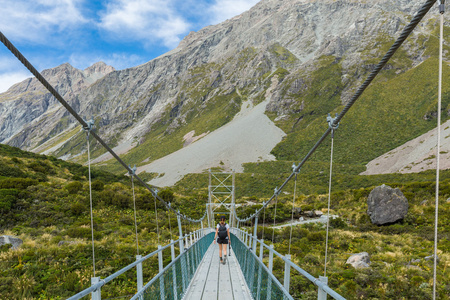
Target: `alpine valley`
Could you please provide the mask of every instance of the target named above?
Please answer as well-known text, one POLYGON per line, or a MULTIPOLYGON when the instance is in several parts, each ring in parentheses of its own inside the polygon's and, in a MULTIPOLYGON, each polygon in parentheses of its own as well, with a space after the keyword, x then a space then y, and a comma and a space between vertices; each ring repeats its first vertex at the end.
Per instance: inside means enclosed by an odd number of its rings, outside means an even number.
MULTIPOLYGON (((326 128, 326 114, 339 112, 420 7, 422 1, 348 0, 307 1, 303 0, 262 0, 250 10, 220 24, 206 27, 185 37, 177 48, 140 66, 117 71, 101 62, 81 72, 67 64, 42 72, 46 78, 85 119, 94 119, 97 131, 128 163, 140 166, 138 172, 158 173, 163 177, 157 185, 172 185, 188 173, 197 173, 212 166, 242 171, 242 163, 276 160, 296 160, 306 153, 326 128), (189 166, 181 176, 162 176, 173 171, 168 164, 189 159, 196 149, 187 149, 203 140, 202 149, 207 154, 198 156, 199 165, 189 166), (250 131, 256 127, 263 128, 250 118, 221 132, 217 130, 241 116, 251 115, 259 105, 259 116, 267 118, 273 131, 262 130, 250 131), (162 170, 147 164, 183 148, 176 159, 166 161, 162 170), (252 152, 244 147, 249 135, 257 141, 252 152), (225 149, 220 142, 230 145, 221 156, 213 145, 219 143, 219 149, 225 149)), ((373 159, 432 129, 435 125, 437 94, 437 28, 438 12, 433 9, 388 64, 377 79, 342 122, 336 141, 336 162, 363 166, 373 159)), ((79 125, 35 79, 29 79, 15 85, 0 96, 0 142, 27 150, 83 163, 87 160, 84 134, 79 125)), ((94 160, 110 171, 123 172, 99 144, 94 144, 93 151, 94 160)), ((448 118, 449 88, 444 85, 444 118, 448 118)), ((312 158, 317 161, 327 161, 328 150, 324 147, 312 158)), ((444 61, 448 60, 448 48, 446 44, 444 61)), ((444 76, 450 74, 445 63, 444 76)), ((424 163, 419 172, 428 168, 424 163)))

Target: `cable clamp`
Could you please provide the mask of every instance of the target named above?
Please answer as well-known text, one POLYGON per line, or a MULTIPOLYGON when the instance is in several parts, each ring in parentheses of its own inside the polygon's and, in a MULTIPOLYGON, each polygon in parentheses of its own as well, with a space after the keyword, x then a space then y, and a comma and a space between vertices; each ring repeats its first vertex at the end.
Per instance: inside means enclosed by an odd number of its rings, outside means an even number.
POLYGON ((277 186, 274 190, 274 195, 278 196, 281 190, 277 189, 279 188, 277 186))
POLYGON ((440 14, 444 14, 445 10, 445 0, 440 0, 439 8, 440 12, 440 14))
POLYGON ((297 171, 296 170, 298 166, 294 165, 296 164, 294 162, 292 166, 293 172, 297 175, 298 175, 301 169, 299 167, 297 171))
POLYGON ((87 132, 90 132, 93 128, 95 123, 93 119, 90 119, 92 120, 86 121, 86 125, 88 125, 82 128, 87 132))
POLYGON ((136 172, 137 168, 135 164, 133 168, 131 168, 130 164, 129 166, 130 170, 129 171, 129 175, 131 176, 135 176, 136 174, 136 172))
POLYGON ((156 189, 153 189, 153 191, 156 197, 157 195, 158 197, 158 191, 159 193, 158 189, 154 188, 156 189))
POLYGON ((333 130, 334 130, 338 129, 339 125, 339 123, 335 124, 334 123, 338 116, 337 112, 335 115, 335 118, 332 118, 330 114, 331 113, 328 113, 327 120, 329 127, 330 128, 333 130))

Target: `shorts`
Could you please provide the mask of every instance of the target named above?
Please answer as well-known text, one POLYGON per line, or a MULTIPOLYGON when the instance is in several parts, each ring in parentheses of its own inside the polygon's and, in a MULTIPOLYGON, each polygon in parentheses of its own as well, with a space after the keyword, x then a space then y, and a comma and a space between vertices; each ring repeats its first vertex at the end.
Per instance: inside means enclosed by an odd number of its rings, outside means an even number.
POLYGON ((228 244, 228 237, 224 239, 218 238, 217 239, 217 243, 220 244, 228 244))

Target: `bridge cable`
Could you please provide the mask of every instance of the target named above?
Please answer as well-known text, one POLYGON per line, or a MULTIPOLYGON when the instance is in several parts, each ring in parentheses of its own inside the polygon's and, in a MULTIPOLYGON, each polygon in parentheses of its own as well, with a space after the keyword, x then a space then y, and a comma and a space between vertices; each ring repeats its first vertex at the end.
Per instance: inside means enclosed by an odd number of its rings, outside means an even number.
POLYGON ((440 13, 440 30, 439 53, 439 70, 438 93, 438 98, 437 121, 437 133, 436 166, 436 180, 435 203, 435 217, 434 240, 434 252, 433 281, 433 300, 437 299, 436 298, 436 292, 437 270, 437 254, 438 232, 438 219, 439 197, 439 186, 440 164, 440 157, 441 135, 441 110, 442 88, 442 78, 443 36, 443 29, 445 6, 445 0, 441 0, 439 5, 440 13))
MULTIPOLYGON (((290 256, 291 252, 291 245, 293 228, 294 218, 295 200, 296 196, 297 184, 297 179, 298 171, 295 175, 294 188, 293 199, 291 215, 291 220, 289 244, 289 249, 288 253, 290 256)), ((296 167, 294 163, 293 166, 294 171, 296 167)))
MULTIPOLYGON (((390 48, 366 79, 343 109, 334 122, 336 125, 340 121, 359 98, 391 58, 396 52, 411 33, 435 3, 438 0, 427 0, 410 22, 403 30, 399 37, 390 48)), ((303 166, 331 132, 331 128, 328 128, 299 164, 297 167, 297 171, 303 166)), ((293 171, 280 187, 280 190, 284 188, 289 181, 296 175, 293 171)), ((237 219, 243 221, 251 219, 260 214, 260 213, 263 208, 260 208, 252 215, 245 219, 237 219)), ((266 206, 275 199, 276 195, 275 194, 266 202, 266 206)))
POLYGON ((130 169, 133 171, 130 173, 129 174, 131 178, 132 190, 133 199, 134 213, 135 232, 136 238, 136 243, 137 255, 139 255, 139 248, 138 237, 137 218, 136 205, 135 188, 134 183, 134 179, 136 168, 136 166, 134 166, 134 168, 130 169))
POLYGON ((156 199, 156 195, 154 198, 155 215, 155 218, 157 230, 158 242, 158 246, 160 242, 160 236, 159 225, 157 209, 156 199))
MULTIPOLYGON (((167 211, 169 224, 169 229, 171 240, 173 240, 172 234, 171 223, 170 215, 170 211, 171 210, 167 211)), ((169 201, 169 206, 171 206, 171 204, 169 201)))
MULTIPOLYGON (((0 40, 10 51, 35 77, 64 107, 82 126, 83 128, 87 128, 87 123, 64 99, 55 89, 37 70, 25 57, 6 37, 0 30, 0 40)), ((186 216, 181 214, 172 208, 161 198, 157 194, 146 182, 139 177, 140 176, 135 175, 135 178, 155 197, 168 209, 170 209, 177 215, 189 221, 198 223, 206 217, 206 211, 200 219, 194 220, 186 216)), ((122 166, 130 173, 131 169, 95 132, 91 131, 90 133, 122 166)))
MULTIPOLYGON (((272 244, 274 243, 274 239, 275 225, 276 221, 277 205, 278 199, 278 195, 276 192, 275 204, 274 219, 273 229, 272 236, 272 244)), ((277 188, 275 188, 275 191, 277 191, 277 188)))
POLYGON ((264 209, 263 218, 263 222, 262 235, 262 239, 264 239, 264 234, 265 224, 266 208, 264 204, 266 203, 264 201, 263 204, 264 209))
POLYGON ((89 137, 95 123, 91 120, 86 123, 87 126, 85 127, 84 128, 86 135, 87 144, 88 162, 88 171, 89 189, 90 207, 91 229, 92 245, 93 267, 93 277, 96 277, 95 258, 94 234, 93 219, 93 206, 92 195, 91 174, 91 170, 90 149, 90 144, 89 137))
MULTIPOLYGON (((330 162, 329 184, 328 189, 328 197, 327 218, 326 235, 325 256, 324 277, 326 277, 327 268, 328 248, 329 233, 330 213, 331 196, 332 178, 333 159, 334 145, 334 138, 335 130, 339 127, 339 122, 336 126, 334 122, 335 118, 332 118, 328 113, 327 120, 328 124, 331 129, 331 141, 330 162)), ((337 115, 336 113, 336 117, 337 119, 337 115)))

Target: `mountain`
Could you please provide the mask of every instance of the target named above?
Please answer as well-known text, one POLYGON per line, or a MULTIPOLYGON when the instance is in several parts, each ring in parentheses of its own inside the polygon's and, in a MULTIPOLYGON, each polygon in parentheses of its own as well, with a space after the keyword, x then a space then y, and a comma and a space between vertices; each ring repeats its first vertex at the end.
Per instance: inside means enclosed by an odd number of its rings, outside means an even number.
MULTIPOLYGON (((86 119, 93 118, 100 135, 118 150, 127 162, 143 165, 183 148, 192 146, 197 142, 185 144, 187 135, 196 138, 207 136, 231 121, 247 104, 256 105, 267 101, 265 114, 288 135, 271 151, 277 159, 294 160, 309 147, 326 126, 325 117, 327 113, 337 111, 345 104, 422 4, 422 1, 388 1, 324 0, 262 0, 250 10, 220 24, 206 27, 185 37, 177 48, 145 64, 130 69, 106 72, 104 77, 94 82, 88 82, 76 93, 63 84, 55 86, 86 119)), ((417 76, 419 83, 430 70, 437 42, 435 37, 438 11, 429 14, 402 48, 388 64, 360 107, 363 114, 356 113, 343 120, 340 132, 350 139, 341 144, 342 162, 362 164, 431 129, 430 121, 414 128, 402 128, 410 119, 399 120, 392 134, 402 130, 400 137, 380 136, 376 148, 361 137, 356 143, 350 134, 368 110, 377 118, 364 120, 369 124, 383 118, 385 109, 375 101, 383 91, 391 91, 388 97, 401 95, 397 85, 400 79, 406 82, 417 76)), ((0 96, 2 108, 2 142, 37 152, 51 154, 68 159, 81 159, 85 150, 84 136, 71 118, 60 108, 54 108, 51 98, 45 99, 38 92, 26 89, 28 83, 22 82, 0 96), (13 119, 4 107, 16 105, 25 111, 13 119), (31 111, 37 116, 30 122, 31 111), (20 129, 16 129, 16 124, 23 124, 20 129)), ((390 111, 390 118, 399 119, 396 109, 412 104, 411 115, 420 122, 424 114, 433 112, 433 104, 419 100, 431 96, 418 92, 420 85, 410 86, 401 86, 421 99, 412 98, 390 111)), ((105 151, 94 144, 94 157, 100 157, 105 151)), ((361 132, 357 133, 370 139, 378 132, 361 132)), ((110 170, 119 171, 119 167, 107 161, 110 170)), ((326 161, 325 152, 318 154, 316 159, 326 161)), ((263 133, 259 137, 263 144, 267 135, 263 133)), ((239 134, 248 128, 240 128, 234 134, 239 134)), ((97 159, 102 162, 108 156, 97 159)))

